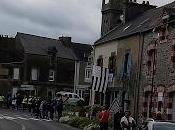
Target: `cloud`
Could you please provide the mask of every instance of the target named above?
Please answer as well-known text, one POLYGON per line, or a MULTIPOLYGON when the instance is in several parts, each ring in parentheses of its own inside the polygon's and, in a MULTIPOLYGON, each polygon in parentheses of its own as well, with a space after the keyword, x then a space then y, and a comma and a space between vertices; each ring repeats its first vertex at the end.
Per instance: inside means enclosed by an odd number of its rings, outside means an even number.
POLYGON ((14 33, 18 30, 24 31, 30 33, 55 37, 62 34, 72 36, 75 41, 86 42, 92 42, 99 37, 101 16, 100 13, 100 8, 99 4, 100 0, 96 0, 96 2, 93 0, 86 1, 88 0, 12 0, 1 0, 0 5, 0 12, 1 18, 5 17, 6 23, 2 18, 0 21, 3 25, 1 24, 0 27, 7 28, 2 30, 6 33, 14 33), (9 25, 13 28, 10 28, 4 25, 9 25), (16 31, 15 30, 15 25, 16 27, 16 31))
MULTIPOLYGON (((28 33, 45 36, 49 37, 56 38, 61 35, 71 36, 74 41, 86 43, 92 43, 99 38, 100 34, 101 18, 101 0, 0 0, 0 34, 6 34, 15 35, 17 31, 21 32, 28 33)), ((151 4, 162 5, 166 4, 174 0, 149 0, 151 4)), ((142 0, 137 1, 142 2, 142 0)))

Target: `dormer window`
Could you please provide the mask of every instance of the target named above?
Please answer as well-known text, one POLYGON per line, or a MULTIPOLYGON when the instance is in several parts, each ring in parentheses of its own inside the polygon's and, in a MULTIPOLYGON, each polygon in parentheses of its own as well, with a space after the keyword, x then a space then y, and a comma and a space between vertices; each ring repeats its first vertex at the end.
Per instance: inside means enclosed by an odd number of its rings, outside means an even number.
POLYGON ((114 51, 112 54, 111 52, 111 56, 109 58, 109 69, 111 73, 114 73, 115 72, 116 62, 116 55, 114 51))
POLYGON ((55 71, 53 70, 49 70, 49 81, 51 82, 55 81, 55 71))
POLYGON ((49 46, 48 48, 49 62, 50 66, 53 67, 54 67, 56 58, 57 48, 54 46, 49 46))
POLYGON ((103 67, 103 58, 104 57, 100 56, 99 57, 97 60, 97 66, 99 66, 103 67))
POLYGON ((162 21, 158 27, 157 27, 159 38, 160 43, 162 43, 167 42, 168 36, 168 25, 169 17, 170 17, 168 13, 165 11, 164 12, 162 16, 162 21))

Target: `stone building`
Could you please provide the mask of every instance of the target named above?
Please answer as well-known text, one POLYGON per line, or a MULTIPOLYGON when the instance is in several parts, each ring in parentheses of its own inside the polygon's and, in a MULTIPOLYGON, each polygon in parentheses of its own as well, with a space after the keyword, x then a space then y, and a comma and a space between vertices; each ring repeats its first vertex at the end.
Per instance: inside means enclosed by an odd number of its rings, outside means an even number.
POLYGON ((77 70, 77 79, 75 79, 76 88, 76 92, 80 97, 84 99, 86 104, 89 105, 90 93, 91 81, 92 77, 92 70, 93 54, 93 50, 92 45, 87 44, 75 43, 71 45, 77 57, 78 58, 76 72, 77 70))
MULTIPOLYGON (((102 5, 102 27, 101 38, 95 42, 94 47, 94 64, 100 66, 108 68, 113 74, 113 81, 108 85, 108 89, 105 95, 96 93, 96 95, 100 95, 101 100, 105 99, 106 105, 110 106, 116 98, 119 102, 119 106, 122 108, 121 111, 130 110, 135 117, 139 115, 137 112, 139 108, 138 103, 140 86, 139 77, 140 75, 141 53, 143 37, 141 32, 146 30, 146 25, 148 21, 144 18, 147 16, 146 12, 155 8, 157 6, 150 5, 149 2, 144 2, 140 4, 135 1, 130 1, 110 0, 107 2, 103 0, 102 5)), ((105 102, 101 101, 101 105, 105 102)))
POLYGON ((174 2, 172 3, 164 6, 152 11, 152 20, 154 24, 154 29, 153 31, 145 32, 144 35, 143 49, 142 64, 142 79, 141 77, 142 84, 141 82, 144 98, 140 100, 144 101, 143 103, 143 115, 145 118, 149 117, 153 117, 156 113, 156 112, 160 111, 165 119, 175 121, 175 86, 174 88, 175 80, 175 73, 174 62, 175 64, 174 56, 175 34, 175 25, 174 21, 175 17, 174 12, 175 14, 174 6, 175 8, 175 4, 174 2))
POLYGON ((165 119, 170 120, 175 120, 175 89, 174 81, 175 77, 174 71, 175 55, 174 50, 175 42, 174 27, 175 12, 174 8, 175 6, 175 2, 166 5, 158 8, 155 6, 149 5, 149 2, 144 2, 141 4, 139 4, 135 1, 127 1, 120 3, 122 1, 116 0, 111 0, 107 2, 103 0, 102 9, 102 35, 100 39, 95 42, 95 53, 94 64, 110 68, 114 74, 113 82, 109 84, 107 93, 105 97, 106 101, 113 100, 113 97, 119 99, 122 110, 130 109, 137 119, 142 116, 146 118, 150 117, 154 117, 157 112, 160 111, 165 119), (112 19, 113 15, 116 18, 112 19))
POLYGON ((77 76, 83 76, 78 74, 78 72, 85 71, 85 67, 82 71, 78 66, 79 61, 83 62, 88 62, 85 60, 89 54, 91 50, 91 46, 85 44, 75 43, 71 41, 71 37, 59 37, 59 39, 54 39, 27 34, 21 33, 17 33, 16 38, 3 38, 6 44, 3 44, 3 41, 0 42, 2 51, 4 49, 4 54, 0 56, 1 61, 1 65, 8 71, 7 77, 2 77, 2 80, 7 80, 10 86, 10 90, 12 90, 13 96, 18 90, 23 91, 30 95, 49 97, 54 97, 56 91, 66 91, 75 92, 78 86, 77 79, 81 79, 77 76), (12 42, 6 42, 10 40, 12 42), (6 47, 2 45, 8 46, 6 47))

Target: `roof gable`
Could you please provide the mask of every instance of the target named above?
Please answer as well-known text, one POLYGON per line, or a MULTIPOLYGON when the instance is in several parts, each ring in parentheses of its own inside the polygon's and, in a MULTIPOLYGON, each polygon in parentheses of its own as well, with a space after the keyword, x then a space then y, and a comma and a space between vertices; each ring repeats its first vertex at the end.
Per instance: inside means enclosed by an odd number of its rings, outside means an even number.
POLYGON ((171 8, 175 7, 175 2, 173 2, 169 4, 158 8, 152 9, 151 9, 140 15, 134 19, 133 20, 121 25, 116 27, 98 40, 93 44, 97 45, 100 44, 113 40, 126 37, 134 34, 147 31, 154 28, 161 20, 161 17, 164 10, 164 8, 171 8))
POLYGON ((33 54, 44 55, 48 55, 48 48, 53 46, 56 47, 57 51, 57 57, 65 58, 66 59, 77 60, 77 58, 73 50, 71 49, 73 48, 69 48, 65 46, 61 43, 62 42, 56 39, 54 39, 43 37, 27 34, 21 33, 18 32, 16 36, 17 37, 19 38, 22 45, 24 49, 25 54, 26 53, 33 54))

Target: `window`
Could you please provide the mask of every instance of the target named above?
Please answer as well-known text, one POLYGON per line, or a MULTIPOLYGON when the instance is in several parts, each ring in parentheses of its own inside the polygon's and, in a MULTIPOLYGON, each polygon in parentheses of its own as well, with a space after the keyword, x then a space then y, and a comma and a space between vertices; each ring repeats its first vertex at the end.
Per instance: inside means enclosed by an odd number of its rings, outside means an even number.
POLYGON ((92 64, 92 58, 90 56, 88 59, 87 66, 91 66, 92 64))
POLYGON ((79 98, 78 95, 74 95, 74 98, 79 98))
POLYGON ((54 81, 55 79, 54 80, 55 76, 55 71, 54 70, 50 70, 49 73, 49 81, 54 81))
POLYGON ((99 66, 103 67, 103 60, 102 56, 98 56, 100 57, 97 59, 97 66, 99 66))
POLYGON ((127 74, 128 70, 128 64, 129 54, 128 52, 125 56, 124 65, 124 74, 127 74))
POLYGON ((85 71, 85 77, 86 79, 90 79, 92 74, 92 70, 88 68, 86 68, 85 71))
POLYGON ((31 80, 34 81, 38 80, 38 72, 37 68, 32 68, 31 73, 31 80))
POLYGON ((69 98, 72 98, 72 94, 69 94, 69 98))
POLYGON ((116 62, 116 55, 114 51, 112 54, 111 52, 111 57, 109 57, 109 65, 108 66, 110 70, 110 73, 114 73, 115 72, 116 62))
POLYGON ((14 68, 13 73, 13 79, 18 80, 19 78, 19 68, 14 68))

